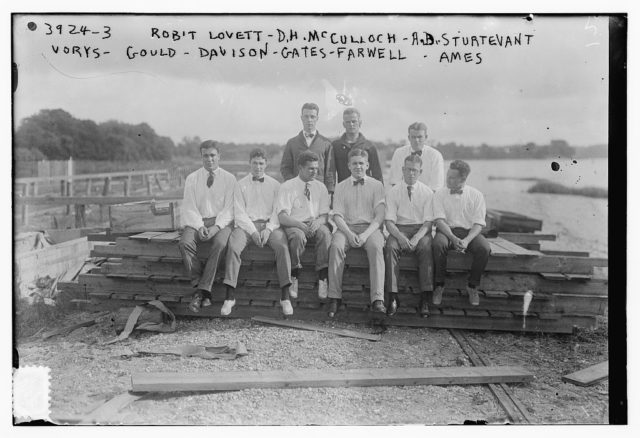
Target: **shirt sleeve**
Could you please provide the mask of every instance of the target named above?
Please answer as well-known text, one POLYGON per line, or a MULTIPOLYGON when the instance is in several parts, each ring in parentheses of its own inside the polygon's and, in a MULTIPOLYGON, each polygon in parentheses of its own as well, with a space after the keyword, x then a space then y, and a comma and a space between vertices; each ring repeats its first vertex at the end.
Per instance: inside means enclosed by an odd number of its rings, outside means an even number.
POLYGON ((224 202, 222 210, 218 214, 216 218, 215 225, 222 229, 229 225, 233 221, 234 205, 234 194, 236 189, 237 183, 236 179, 231 175, 225 175, 225 185, 224 202))
POLYGON ((328 214, 330 209, 330 199, 328 191, 326 187, 322 185, 322 191, 320 200, 319 205, 318 215, 320 216, 321 215, 328 214))
POLYGON ((328 145, 325 150, 325 169, 324 182, 326 187, 329 192, 335 192, 336 177, 335 173, 336 173, 335 161, 334 157, 332 144, 327 140, 328 145))
POLYGON ((438 152, 434 161, 432 165, 432 171, 431 182, 430 186, 434 191, 444 187, 444 161, 442 155, 438 152))
POLYGON ((389 181, 390 185, 395 185, 400 183, 401 179, 401 170, 398 164, 399 158, 399 149, 396 149, 393 154, 391 164, 390 172, 389 177, 389 181))
POLYGON ((258 230, 250 219, 246 211, 246 203, 242 191, 240 184, 239 183, 235 185, 234 194, 234 217, 235 225, 239 227, 251 235, 258 230))
POLYGON ((287 215, 291 215, 292 207, 292 195, 290 190, 281 185, 278 194, 276 204, 276 214, 279 214, 284 211, 287 215))
POLYGON ((334 192, 333 205, 333 216, 339 216, 344 218, 345 214, 345 206, 344 185, 339 184, 336 188, 336 191, 334 192))
POLYGON ((383 178, 382 171, 379 159, 378 154, 377 148, 372 144, 369 150, 369 159, 371 174, 371 176, 382 183, 383 183, 383 178))
POLYGON ((272 232, 276 229, 280 227, 279 219, 278 216, 279 212, 277 207, 278 205, 278 196, 280 184, 274 184, 273 193, 273 197, 272 212, 271 216, 267 224, 266 223, 266 228, 272 232))
POLYGON ((285 181, 289 180, 296 176, 294 173, 294 168, 293 157, 292 144, 290 140, 286 145, 283 154, 281 162, 281 167, 280 171, 285 181))
POLYGON ((195 183, 197 174, 191 174, 186 178, 184 190, 183 201, 181 204, 181 223, 183 227, 190 227, 198 230, 204 225, 201 213, 200 212, 197 207, 196 196, 196 190, 195 183))
POLYGON ((475 202, 474 211, 472 219, 473 223, 485 227, 486 225, 486 206, 484 197, 482 193, 477 192, 477 196, 475 202))
POLYGON ((442 219, 446 221, 446 215, 444 205, 443 191, 439 190, 434 194, 433 201, 433 218, 434 220, 438 219, 442 219))
POLYGON ((378 183, 380 184, 376 184, 373 201, 373 209, 377 208, 378 205, 383 204, 383 205, 386 203, 385 198, 385 194, 384 187, 382 183, 378 183))
POLYGON ((397 222, 397 204, 394 198, 395 190, 392 189, 387 192, 386 199, 386 210, 385 219, 393 222, 397 222))

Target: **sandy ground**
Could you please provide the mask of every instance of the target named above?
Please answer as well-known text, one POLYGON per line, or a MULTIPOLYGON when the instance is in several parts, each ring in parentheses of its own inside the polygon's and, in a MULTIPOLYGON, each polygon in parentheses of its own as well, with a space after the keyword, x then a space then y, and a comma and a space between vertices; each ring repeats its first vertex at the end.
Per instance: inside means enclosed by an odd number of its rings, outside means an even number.
MULTIPOLYGON (((44 365, 51 367, 51 417, 61 419, 77 418, 90 412, 108 399, 131 389, 130 377, 133 372, 209 372, 239 370, 339 369, 396 367, 473 366, 448 330, 391 328, 376 342, 293 329, 268 326, 245 320, 223 320, 191 319, 179 320, 175 334, 143 333, 114 345, 101 345, 115 335, 106 316, 99 325, 79 329, 65 337, 54 337, 46 341, 24 338, 17 343, 21 364, 44 365), (179 344, 226 345, 237 340, 243 342, 249 351, 249 355, 233 360, 210 360, 169 356, 143 356, 125 357, 121 353, 179 344)), ((233 392, 201 393, 149 394, 125 408, 110 420, 116 424, 326 425, 462 424, 465 420, 483 420, 496 425, 507 422, 506 415, 485 385, 464 386, 418 386, 396 387, 283 389, 256 389, 233 392)), ((561 376, 607 359, 606 326, 593 331, 586 331, 573 335, 530 335, 494 332, 466 332, 469 342, 493 365, 520 365, 532 372, 536 379, 530 383, 509 385, 514 394, 526 407, 535 424, 608 423, 608 382, 603 382, 587 389, 561 382, 561 376)), ((91 318, 89 312, 74 312, 56 324, 62 326, 91 318)), ((371 332, 368 327, 335 323, 331 326, 371 332)))

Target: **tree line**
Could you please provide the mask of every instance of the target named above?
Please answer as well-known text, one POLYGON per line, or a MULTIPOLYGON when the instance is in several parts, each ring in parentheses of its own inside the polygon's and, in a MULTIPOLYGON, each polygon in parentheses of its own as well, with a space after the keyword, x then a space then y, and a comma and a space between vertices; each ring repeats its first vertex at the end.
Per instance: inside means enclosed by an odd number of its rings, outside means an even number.
MULTIPOLYGON (((34 115, 24 119, 14 133, 14 160, 21 161, 44 160, 65 160, 71 157, 82 160, 131 161, 154 160, 154 161, 199 159, 199 146, 202 140, 197 136, 184 138, 176 145, 171 138, 159 135, 146 123, 134 125, 113 120, 102 123, 78 119, 62 109, 45 109, 34 115)), ((553 140, 547 145, 537 145, 533 143, 508 146, 490 146, 484 143, 479 146, 467 146, 453 142, 438 143, 434 146, 442 153, 445 160, 462 159, 506 159, 607 157, 607 145, 597 145, 580 148, 571 147, 565 140, 553 140)), ((286 138, 281 144, 249 144, 221 143, 225 160, 246 160, 250 150, 256 147, 264 148, 269 157, 278 159, 286 138)), ((389 140, 385 142, 373 142, 382 157, 390 160, 394 150, 403 144, 389 140)))

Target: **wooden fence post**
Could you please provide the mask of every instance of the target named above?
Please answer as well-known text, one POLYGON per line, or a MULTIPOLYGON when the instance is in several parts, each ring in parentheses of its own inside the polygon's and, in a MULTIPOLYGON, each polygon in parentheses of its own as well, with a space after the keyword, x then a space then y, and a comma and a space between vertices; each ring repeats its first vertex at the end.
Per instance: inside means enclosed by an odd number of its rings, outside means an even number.
MULTIPOLYGON (((105 177, 104 182, 103 190, 102 192, 102 196, 108 196, 109 191, 110 187, 111 179, 110 177, 105 177)), ((100 204, 100 220, 104 222, 104 206, 100 204)))
POLYGON ((149 174, 147 174, 146 177, 147 191, 147 195, 152 195, 151 179, 149 174))
POLYGON ((76 204, 75 207, 75 227, 78 228, 86 227, 85 205, 83 204, 76 204))

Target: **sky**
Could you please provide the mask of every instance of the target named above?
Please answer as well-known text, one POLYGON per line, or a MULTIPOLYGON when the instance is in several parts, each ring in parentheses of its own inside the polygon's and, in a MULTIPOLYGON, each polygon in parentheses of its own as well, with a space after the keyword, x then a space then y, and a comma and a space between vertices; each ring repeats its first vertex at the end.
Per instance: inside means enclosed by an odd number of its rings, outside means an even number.
POLYGON ((316 102, 320 107, 319 132, 333 138, 343 133, 341 115, 346 106, 343 96, 362 112, 362 134, 375 141, 406 140, 408 125, 418 120, 427 123, 430 143, 453 141, 468 145, 504 145, 531 142, 547 145, 551 139, 563 139, 575 146, 607 143, 608 44, 607 17, 534 15, 531 21, 519 16, 392 15, 311 15, 153 15, 18 15, 13 20, 13 60, 18 64, 19 82, 14 98, 14 124, 44 109, 62 108, 75 117, 102 122, 113 119, 134 124, 146 122, 160 135, 169 136, 177 143, 184 137, 196 136, 228 142, 284 143, 301 129, 300 108, 304 102, 316 102), (522 44, 505 47, 495 45, 453 46, 453 37, 521 37, 522 44), (330 38, 315 43, 301 40, 314 30, 356 38, 373 36, 377 41, 363 44, 332 44, 330 38), (349 48, 382 48, 386 59, 345 59, 349 48), (262 59, 228 57, 232 49, 262 48, 266 42, 269 54, 262 59), (326 56, 285 58, 281 55, 306 46, 324 50, 326 56), (211 39, 209 33, 252 31, 249 40, 211 39), (130 56, 134 52, 159 48, 177 50, 173 57, 130 56), (413 32, 430 34, 440 43, 427 46, 412 45, 413 32), (298 39, 279 43, 277 29, 297 31, 298 39), (221 47, 227 50, 227 56, 209 59, 199 55, 221 47), (180 39, 154 37, 153 27, 170 34, 179 31, 180 39), (71 33, 71 24, 91 30, 85 36, 71 33), (83 55, 62 53, 73 46, 79 46, 83 55), (462 60, 445 62, 452 52, 459 52, 462 60), (328 54, 343 46, 342 59, 328 54), (388 43, 387 34, 396 35, 396 43, 388 43), (94 49, 101 53, 97 60, 94 49))

